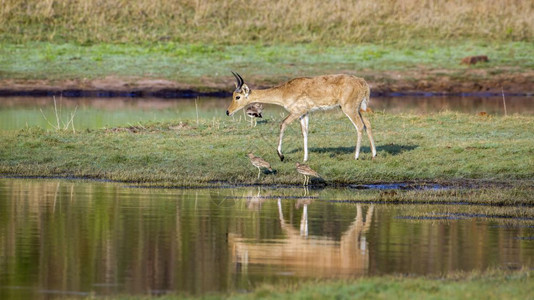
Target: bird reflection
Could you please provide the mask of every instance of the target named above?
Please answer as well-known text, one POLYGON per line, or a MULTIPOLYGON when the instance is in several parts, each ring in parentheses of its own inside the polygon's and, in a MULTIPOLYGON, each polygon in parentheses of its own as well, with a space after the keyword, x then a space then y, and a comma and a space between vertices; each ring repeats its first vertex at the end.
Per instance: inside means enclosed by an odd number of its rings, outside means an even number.
POLYGON ((251 194, 253 193, 249 193, 249 194, 246 198, 246 205, 247 209, 255 211, 257 211, 261 210, 262 204, 264 201, 265 203, 266 198, 261 196, 261 190, 259 186, 257 189, 257 193, 251 194))

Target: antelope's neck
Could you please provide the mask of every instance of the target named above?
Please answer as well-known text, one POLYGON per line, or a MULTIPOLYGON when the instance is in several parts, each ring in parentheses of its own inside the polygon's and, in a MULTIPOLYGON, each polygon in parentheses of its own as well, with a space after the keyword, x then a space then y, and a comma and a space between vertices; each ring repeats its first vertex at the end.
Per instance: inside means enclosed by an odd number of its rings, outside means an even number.
POLYGON ((281 95, 280 91, 276 88, 268 88, 270 89, 256 90, 251 90, 251 91, 248 98, 249 102, 249 103, 253 103, 257 102, 260 103, 273 104, 283 106, 285 106, 285 103, 281 95))

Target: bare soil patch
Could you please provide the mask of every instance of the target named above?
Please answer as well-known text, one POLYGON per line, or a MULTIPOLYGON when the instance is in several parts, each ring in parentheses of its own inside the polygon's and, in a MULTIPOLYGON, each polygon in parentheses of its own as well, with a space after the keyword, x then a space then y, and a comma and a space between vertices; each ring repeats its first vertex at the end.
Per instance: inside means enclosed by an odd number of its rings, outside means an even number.
MULTIPOLYGON (((383 94, 425 92, 434 93, 497 93, 523 94, 530 95, 534 94, 534 70, 520 72, 501 69, 478 69, 456 70, 426 69, 403 71, 358 71, 357 75, 364 78, 370 83, 373 93, 383 94)), ((158 78, 124 77, 107 76, 103 78, 87 79, 51 80, 0 79, 0 95, 44 95, 69 91, 74 95, 78 93, 98 93, 104 91, 111 93, 129 93, 133 96, 182 97, 211 96, 228 96, 233 88, 233 79, 231 75, 208 78, 203 78, 195 83, 177 81, 158 78)), ((250 76, 246 79, 256 88, 262 88, 271 86, 276 83, 284 81, 288 78, 250 76)), ((343 69, 335 71, 343 74, 343 69)), ((355 73, 353 70, 346 73, 355 73)))

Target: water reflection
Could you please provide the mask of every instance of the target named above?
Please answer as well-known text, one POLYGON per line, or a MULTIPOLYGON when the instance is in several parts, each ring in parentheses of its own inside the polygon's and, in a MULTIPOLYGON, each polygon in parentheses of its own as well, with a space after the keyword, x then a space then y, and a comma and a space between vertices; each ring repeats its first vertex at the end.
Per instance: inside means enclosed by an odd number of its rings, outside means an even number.
POLYGON ((362 275, 367 273, 369 266, 369 253, 366 238, 372 219, 374 208, 372 204, 368 209, 364 220, 361 205, 357 203, 355 219, 341 235, 341 240, 337 241, 321 235, 309 235, 308 222, 308 206, 311 202, 307 199, 298 199, 296 207, 302 206, 302 213, 298 230, 286 221, 282 209, 281 199, 277 198, 277 203, 280 226, 284 234, 284 239, 277 241, 269 242, 246 239, 236 234, 231 235, 229 239, 229 245, 232 250, 232 260, 236 267, 236 272, 247 276, 249 265, 266 265, 277 268, 277 273, 302 277, 326 278, 347 277, 362 275))
MULTIPOLYGON (((60 120, 67 120, 76 109, 74 121, 77 129, 123 126, 149 121, 190 120, 195 120, 198 112, 201 118, 207 119, 216 118, 226 118, 224 112, 228 103, 227 98, 174 99, 149 98, 56 98, 60 120)), ((491 115, 504 115, 504 110, 502 97, 450 96, 403 96, 401 97, 372 97, 371 108, 375 111, 383 111, 389 113, 413 113, 418 114, 435 113, 447 110, 473 114, 484 112, 491 115)), ((54 108, 54 101, 52 97, 0 97, 0 129, 14 130, 29 126, 50 127, 46 120, 56 120, 54 108)), ((534 114, 533 96, 506 96, 507 114, 534 114)), ((276 119, 283 110, 279 107, 271 105, 266 105, 264 119, 276 119)))
MULTIPOLYGON (((527 218, 515 220, 492 218, 485 207, 426 205, 394 206, 354 204, 331 202, 334 198, 350 199, 353 193, 366 193, 370 190, 315 190, 289 189, 250 188, 189 190, 128 188, 114 183, 44 180, 0 179, 0 299, 46 298, 50 295, 162 294, 170 291, 197 294, 220 291, 247 290, 263 282, 295 281, 310 278, 350 277, 391 273, 432 274, 458 270, 469 270, 503 266, 508 267, 534 266, 534 240, 527 238, 534 236, 534 222, 527 218), (439 216, 460 214, 463 218, 411 218, 411 216, 439 216)), ((532 208, 518 208, 527 216, 533 216, 532 208)))

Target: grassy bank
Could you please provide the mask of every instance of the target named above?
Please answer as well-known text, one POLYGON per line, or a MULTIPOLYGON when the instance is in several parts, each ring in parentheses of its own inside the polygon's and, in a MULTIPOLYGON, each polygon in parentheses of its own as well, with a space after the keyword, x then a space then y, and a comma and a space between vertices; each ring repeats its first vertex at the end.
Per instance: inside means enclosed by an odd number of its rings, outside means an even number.
MULTIPOLYGON (((237 114, 234 118, 226 117, 203 118, 162 123, 144 123, 128 127, 73 132, 72 128, 46 131, 36 128, 2 132, 0 140, 0 173, 29 176, 76 176, 138 182, 160 185, 193 185, 220 182, 243 184, 257 183, 266 184, 300 184, 302 179, 296 174, 294 164, 302 159, 302 140, 299 124, 293 123, 286 131, 284 146, 285 162, 280 162, 276 153, 279 123, 283 117, 279 110, 267 109, 264 122, 253 128, 237 114), (271 162, 276 174, 263 174, 260 180, 256 180, 256 170, 245 155, 251 151, 271 162)), ((534 167, 531 130, 534 118, 529 116, 479 116, 444 112, 431 115, 392 115, 376 112, 370 116, 377 145, 378 157, 371 161, 368 141, 364 138, 361 160, 353 160, 356 135, 352 125, 340 111, 325 112, 311 115, 309 140, 310 156, 309 165, 321 174, 328 184, 340 184, 409 181, 414 180, 449 181, 469 179, 506 181, 511 180, 533 180, 534 167)))
POLYGON ((366 299, 485 299, 530 299, 534 291, 531 273, 524 271, 512 273, 500 271, 495 271, 482 274, 462 274, 450 275, 443 278, 411 278, 390 276, 359 279, 354 281, 321 283, 314 282, 282 288, 274 286, 261 287, 249 295, 231 296, 227 298, 235 299, 287 299, 353 299, 357 298, 366 299))
MULTIPOLYGON (((403 47, 369 44, 346 46, 290 45, 276 45, 266 46, 258 44, 250 45, 216 46, 208 44, 195 44, 163 43, 136 45, 101 44, 90 46, 82 46, 74 44, 56 44, 46 42, 18 44, 3 44, 0 50, 0 79, 31 80, 46 80, 52 83, 62 80, 77 80, 79 88, 88 88, 86 81, 111 76, 125 80, 115 88, 136 89, 135 81, 141 78, 168 79, 187 86, 230 89, 234 82, 229 70, 238 70, 252 85, 272 85, 296 76, 343 72, 364 77, 379 90, 381 85, 393 87, 395 82, 407 82, 411 84, 425 86, 445 77, 452 81, 470 81, 477 84, 489 79, 499 80, 500 76, 527 73, 534 69, 534 60, 531 55, 534 50, 533 43, 524 42, 487 43, 467 42, 451 45, 437 44, 430 46, 414 43, 403 47), (474 66, 459 65, 463 56, 483 54, 490 56, 490 62, 474 66)), ((506 89, 513 82, 502 78, 498 85, 506 89)), ((529 74, 530 78, 525 78, 527 84, 533 81, 534 75, 529 74)), ((113 78, 102 82, 113 86, 113 78)))
POLYGON ((59 42, 75 42, 81 44, 91 44, 104 42, 137 43, 146 41, 151 43, 161 41, 239 44, 252 42, 287 43, 351 44, 364 42, 385 43, 418 39, 428 40, 459 39, 494 41, 532 41, 534 34, 534 4, 530 0, 508 1, 504 0, 468 1, 443 1, 389 0, 337 1, 333 3, 318 0, 308 1, 265 1, 261 0, 241 1, 228 0, 220 1, 172 1, 168 0, 104 1, 95 0, 79 1, 58 0, 50 1, 30 1, 4 0, 0 9, 0 39, 18 43, 37 40, 59 42))
MULTIPOLYGON (((413 278, 398 276, 392 276, 365 278, 348 281, 311 282, 285 286, 262 286, 247 294, 219 295, 212 295, 200 297, 175 296, 171 295, 158 296, 158 299, 168 300, 173 299, 531 299, 534 292, 534 286, 531 272, 523 270, 514 272, 504 271, 489 271, 482 273, 459 273, 442 277, 423 277, 413 278)), ((135 296, 112 296, 104 299, 152 299, 151 297, 135 296)))
POLYGON ((347 72, 357 74, 368 71, 409 71, 425 69, 444 69, 456 72, 457 77, 470 70, 477 70, 478 78, 486 70, 492 70, 491 75, 507 72, 527 71, 534 68, 534 60, 531 54, 534 46, 530 43, 522 42, 491 43, 469 42, 445 45, 441 44, 430 46, 412 43, 404 47, 370 44, 341 46, 293 45, 263 45, 259 44, 232 46, 216 46, 208 44, 196 44, 162 43, 138 45, 125 45, 101 44, 90 46, 82 46, 74 44, 56 44, 43 42, 19 45, 15 44, 4 44, 0 50, 0 78, 29 79, 50 79, 48 80, 95 78, 111 75, 123 77, 160 77, 188 82, 205 80, 209 83, 220 76, 227 77, 231 86, 233 77, 228 71, 233 69, 264 82, 266 77, 276 77, 285 79, 302 74, 319 74, 323 72, 347 72), (472 67, 459 64, 463 56, 482 54, 490 56, 490 62, 472 67))

